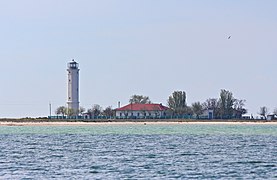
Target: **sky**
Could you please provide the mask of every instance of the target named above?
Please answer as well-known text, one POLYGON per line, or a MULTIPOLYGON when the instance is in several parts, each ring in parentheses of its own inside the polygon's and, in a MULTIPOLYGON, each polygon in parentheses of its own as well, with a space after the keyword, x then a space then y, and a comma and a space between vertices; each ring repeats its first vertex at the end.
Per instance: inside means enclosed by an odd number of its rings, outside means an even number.
POLYGON ((117 107, 118 101, 123 105, 127 104, 130 97, 134 94, 149 96, 152 102, 167 104, 167 100, 173 91, 179 90, 187 92, 187 105, 197 101, 203 102, 209 98, 218 98, 221 88, 231 91, 236 99, 246 99, 246 109, 251 113, 256 114, 261 106, 267 106, 271 112, 277 107, 277 85, 276 81, 277 73, 277 0, 236 0, 232 1, 224 0, 74 0, 10 0, 0 2, 0 60, 1 64, 0 117, 40 117, 49 115, 49 102, 52 106, 52 115, 58 106, 66 106, 67 88, 67 63, 73 59, 79 63, 80 71, 80 105, 87 109, 98 103, 104 108, 108 106, 117 107))

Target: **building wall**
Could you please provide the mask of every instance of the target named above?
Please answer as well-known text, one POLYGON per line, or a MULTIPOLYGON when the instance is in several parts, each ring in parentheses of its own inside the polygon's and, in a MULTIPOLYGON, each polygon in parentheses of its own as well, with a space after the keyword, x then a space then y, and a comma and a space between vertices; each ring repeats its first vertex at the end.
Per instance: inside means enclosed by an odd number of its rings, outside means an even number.
POLYGON ((209 110, 204 110, 202 115, 200 116, 205 117, 207 117, 209 119, 213 119, 214 118, 214 114, 213 110, 211 110, 207 109, 209 110))
POLYGON ((116 117, 134 117, 141 118, 150 116, 153 117, 159 116, 157 117, 164 116, 164 112, 166 111, 116 111, 116 117))
POLYGON ((68 100, 67 98, 68 108, 75 110, 74 111, 74 112, 78 112, 79 108, 79 70, 78 68, 74 69, 70 68, 68 70, 68 100))

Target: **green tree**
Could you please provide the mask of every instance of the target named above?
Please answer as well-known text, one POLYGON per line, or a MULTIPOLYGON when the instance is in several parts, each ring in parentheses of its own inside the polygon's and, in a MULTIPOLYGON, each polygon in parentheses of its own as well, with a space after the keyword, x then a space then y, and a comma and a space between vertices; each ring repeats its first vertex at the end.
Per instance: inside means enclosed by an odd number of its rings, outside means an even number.
POLYGON ((193 115, 194 111, 193 113, 193 110, 191 106, 186 106, 184 113, 188 115, 193 115))
POLYGON ((243 114, 246 114, 247 112, 247 111, 244 106, 245 106, 245 104, 246 100, 242 100, 236 99, 234 101, 234 107, 233 107, 235 112, 234 113, 235 117, 237 118, 241 118, 243 114))
POLYGON ((149 97, 148 96, 138 95, 132 95, 130 98, 129 103, 138 104, 150 104, 151 102, 149 97))
POLYGON ((106 107, 103 111, 102 114, 105 116, 111 117, 115 115, 115 113, 113 109, 112 110, 112 106, 110 106, 106 107))
POLYGON ((170 95, 168 100, 167 103, 170 109, 171 108, 173 110, 174 114, 178 115, 182 115, 186 113, 187 108, 186 99, 186 93, 183 91, 175 91, 171 94, 173 95, 170 95))
POLYGON ((202 113, 203 115, 203 107, 200 102, 199 102, 192 103, 192 107, 191 105, 194 114, 196 115, 197 119, 199 119, 199 117, 202 113))
POLYGON ((56 112, 57 115, 60 115, 65 116, 67 108, 65 106, 61 106, 57 108, 55 112, 56 112))
POLYGON ((92 108, 87 110, 87 112, 91 117, 95 117, 99 116, 102 112, 102 109, 100 105, 96 104, 95 105, 94 104, 92 108))
POLYGON ((203 109, 208 110, 213 110, 214 117, 219 117, 220 115, 220 113, 219 102, 217 98, 211 98, 207 99, 203 104, 202 103, 203 109))
POLYGON ((261 117, 262 115, 265 120, 268 113, 268 108, 265 106, 262 107, 260 107, 260 111, 258 113, 259 115, 260 113, 261 117))
POLYGON ((219 105, 220 110, 221 118, 231 118, 233 114, 233 107, 235 100, 233 96, 232 92, 228 91, 229 90, 222 89, 220 94, 219 105))
POLYGON ((75 114, 74 109, 68 108, 66 108, 66 115, 69 116, 73 116, 75 114))
POLYGON ((85 108, 81 107, 79 109, 79 113, 82 114, 85 112, 85 108))

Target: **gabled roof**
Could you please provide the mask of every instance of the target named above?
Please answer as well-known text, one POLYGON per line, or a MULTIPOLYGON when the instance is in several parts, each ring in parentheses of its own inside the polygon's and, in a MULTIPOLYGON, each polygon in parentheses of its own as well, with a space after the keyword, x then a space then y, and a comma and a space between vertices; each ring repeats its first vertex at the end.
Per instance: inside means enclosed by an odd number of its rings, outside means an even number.
POLYGON ((120 108, 117 108, 116 111, 164 111, 169 109, 168 107, 164 106, 161 104, 131 104, 124 106, 120 108))

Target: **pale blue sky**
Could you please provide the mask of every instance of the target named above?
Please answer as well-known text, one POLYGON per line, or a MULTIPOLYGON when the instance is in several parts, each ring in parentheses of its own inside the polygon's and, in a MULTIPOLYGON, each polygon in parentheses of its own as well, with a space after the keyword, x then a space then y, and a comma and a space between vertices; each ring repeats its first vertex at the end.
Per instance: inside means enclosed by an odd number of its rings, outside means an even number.
POLYGON ((88 108, 95 104, 99 104, 103 107, 111 105, 116 108, 119 100, 122 105, 127 104, 130 96, 134 94, 148 95, 153 102, 166 104, 168 96, 175 90, 186 90, 188 104, 197 101, 202 102, 211 97, 218 97, 221 89, 231 90, 236 98, 247 100, 246 107, 250 113, 257 113, 260 106, 267 106, 272 110, 277 107, 277 85, 276 81, 277 73, 276 69, 277 65, 277 0, 236 0, 232 1, 222 0, 103 0, 47 0, 43 1, 31 0, 0 1, 0 48, 1 70, 0 117, 24 117, 47 116, 49 112, 48 104, 50 100, 54 109, 58 106, 66 104, 67 88, 67 79, 66 65, 73 58, 80 63, 80 98, 81 106, 88 108), (232 39, 227 39, 230 34, 232 39))

